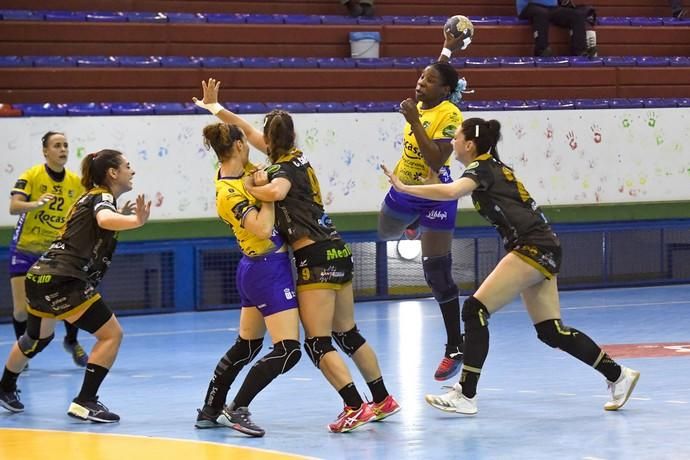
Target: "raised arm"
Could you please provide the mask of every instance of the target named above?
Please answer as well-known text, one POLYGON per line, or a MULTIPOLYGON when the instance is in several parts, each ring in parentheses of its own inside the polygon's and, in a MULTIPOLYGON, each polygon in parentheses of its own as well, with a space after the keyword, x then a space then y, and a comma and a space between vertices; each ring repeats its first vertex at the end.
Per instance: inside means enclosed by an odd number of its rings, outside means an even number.
POLYGON ((218 101, 218 95, 221 82, 209 77, 208 81, 202 81, 203 100, 200 100, 195 97, 192 98, 194 103, 198 106, 207 110, 224 122, 230 124, 234 124, 240 127, 245 133, 250 144, 265 154, 267 154, 267 147, 263 137, 263 133, 258 130, 243 118, 222 106, 218 101))
POLYGON ((143 226, 149 218, 150 213, 151 201, 146 202, 143 194, 137 196, 134 214, 128 215, 124 215, 107 208, 100 210, 96 215, 98 226, 106 230, 119 231, 134 229, 143 226))
POLYGON ((382 170, 389 180, 394 189, 400 192, 415 196, 438 201, 452 201, 470 194, 479 186, 474 180, 467 178, 462 178, 458 179, 453 182, 445 184, 413 185, 407 185, 402 183, 399 178, 392 173, 385 165, 381 165, 382 170))

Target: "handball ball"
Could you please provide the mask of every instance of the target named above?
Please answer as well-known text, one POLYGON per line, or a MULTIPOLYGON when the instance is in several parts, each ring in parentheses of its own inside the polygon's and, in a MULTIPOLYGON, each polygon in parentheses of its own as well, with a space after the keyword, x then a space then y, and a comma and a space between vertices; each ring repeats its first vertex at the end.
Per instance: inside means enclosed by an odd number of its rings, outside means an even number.
POLYGON ((449 18, 446 22, 444 26, 444 31, 448 32, 456 38, 472 39, 474 32, 474 27, 472 23, 466 16, 460 15, 456 15, 449 18))

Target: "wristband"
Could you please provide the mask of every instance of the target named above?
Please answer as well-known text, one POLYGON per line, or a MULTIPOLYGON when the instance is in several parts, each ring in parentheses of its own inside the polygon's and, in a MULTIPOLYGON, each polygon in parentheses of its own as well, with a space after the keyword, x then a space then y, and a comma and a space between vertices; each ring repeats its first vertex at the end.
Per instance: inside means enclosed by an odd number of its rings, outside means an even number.
POLYGON ((221 104, 216 102, 216 103, 210 104, 209 103, 207 108, 213 115, 217 115, 220 111, 224 110, 224 108, 221 104))
POLYGON ((452 55, 452 51, 449 49, 444 47, 441 52, 441 55, 446 57, 450 59, 451 55, 452 55))

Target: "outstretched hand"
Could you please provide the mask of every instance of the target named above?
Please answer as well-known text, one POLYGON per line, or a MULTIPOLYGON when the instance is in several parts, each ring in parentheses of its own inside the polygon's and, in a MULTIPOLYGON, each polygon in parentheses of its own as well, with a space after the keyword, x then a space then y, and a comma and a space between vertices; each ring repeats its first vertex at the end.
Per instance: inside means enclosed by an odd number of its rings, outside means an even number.
POLYGON ((192 98, 193 102, 198 106, 204 108, 208 110, 208 106, 212 104, 218 103, 218 97, 219 89, 221 82, 216 80, 213 78, 209 78, 208 81, 201 81, 202 86, 203 98, 204 99, 200 100, 195 97, 192 98))
POLYGON ((144 194, 139 194, 136 199, 135 212, 138 224, 141 226, 145 224, 149 218, 150 214, 151 205, 151 201, 146 202, 144 194))
POLYGON ((398 177, 383 164, 380 165, 383 172, 388 178, 389 182, 393 187, 397 191, 401 193, 404 186, 398 177))
POLYGON ((444 47, 452 51, 460 50, 464 50, 470 45, 471 41, 471 37, 463 37, 462 35, 458 37, 454 36, 444 28, 443 32, 444 36, 444 47))

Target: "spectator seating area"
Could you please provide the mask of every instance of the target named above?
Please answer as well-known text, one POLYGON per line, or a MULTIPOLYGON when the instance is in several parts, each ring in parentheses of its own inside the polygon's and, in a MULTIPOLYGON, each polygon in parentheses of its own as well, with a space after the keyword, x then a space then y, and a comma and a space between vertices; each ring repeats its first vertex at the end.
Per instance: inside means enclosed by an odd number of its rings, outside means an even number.
MULTIPOLYGON (((201 80, 211 75, 221 80, 235 103, 293 103, 294 111, 391 110, 391 102, 409 96, 421 69, 437 57, 442 43, 441 26, 447 16, 459 13, 473 15, 477 35, 470 48, 453 62, 476 92, 467 96, 467 105, 500 109, 560 107, 643 105, 684 106, 690 94, 690 21, 672 20, 666 0, 609 0, 604 5, 592 0, 601 18, 597 29, 600 58, 532 58, 531 27, 514 16, 514 2, 505 0, 457 2, 446 0, 424 2, 381 0, 376 1, 376 19, 346 18, 343 7, 336 0, 306 0, 290 2, 132 0, 128 1, 106 0, 95 3, 82 0, 61 1, 59 11, 45 10, 45 1, 4 1, 0 17, 0 102, 6 103, 0 113, 13 113, 24 104, 52 103, 46 110, 67 114, 92 112, 96 114, 126 113, 132 102, 147 113, 166 113, 172 107, 185 113, 194 109, 186 104, 201 80), (354 31, 375 31, 381 33, 380 59, 351 59, 348 33, 354 31), (78 104, 90 101, 109 104, 78 104)), ((551 38, 552 48, 559 54, 568 50, 568 32, 554 28, 551 38)))

